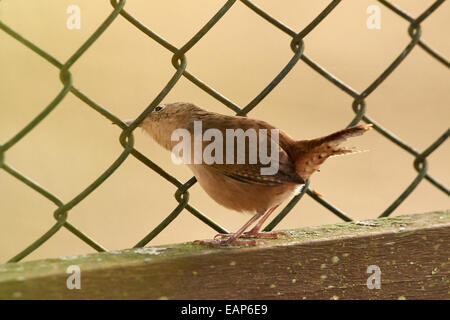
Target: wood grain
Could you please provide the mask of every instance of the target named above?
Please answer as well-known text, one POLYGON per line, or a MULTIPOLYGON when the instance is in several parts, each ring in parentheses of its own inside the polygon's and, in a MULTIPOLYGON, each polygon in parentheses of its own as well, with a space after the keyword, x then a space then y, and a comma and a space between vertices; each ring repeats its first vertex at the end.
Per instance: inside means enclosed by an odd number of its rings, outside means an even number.
POLYGON ((450 299, 450 279, 450 211, 432 213, 371 220, 357 223, 353 222, 294 230, 288 230, 292 237, 271 241, 258 247, 248 248, 207 248, 190 243, 119 251, 11 264, 0 265, 0 299, 228 299, 450 299), (65 272, 69 265, 78 265, 81 270, 81 290, 68 290, 65 283, 69 275, 65 272), (377 265, 381 271, 381 289, 369 289, 366 283, 369 276, 366 269, 371 265, 377 265))

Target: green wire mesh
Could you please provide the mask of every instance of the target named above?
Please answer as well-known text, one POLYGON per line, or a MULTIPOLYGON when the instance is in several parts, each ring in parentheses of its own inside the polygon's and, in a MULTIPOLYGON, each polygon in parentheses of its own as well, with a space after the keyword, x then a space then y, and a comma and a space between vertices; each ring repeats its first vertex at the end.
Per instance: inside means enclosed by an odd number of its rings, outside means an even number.
MULTIPOLYGON (((139 124, 165 97, 174 87, 180 78, 184 77, 239 115, 246 115, 258 105, 284 78, 300 59, 335 86, 353 98, 352 108, 356 115, 347 126, 354 125, 361 121, 372 124, 376 131, 413 156, 413 165, 418 175, 397 198, 394 202, 381 213, 380 217, 389 216, 414 190, 425 179, 445 194, 450 195, 449 189, 433 177, 428 174, 427 157, 439 147, 449 137, 450 129, 448 129, 421 153, 397 137, 365 114, 367 108, 365 100, 399 65, 417 45, 445 67, 449 69, 449 61, 432 49, 421 40, 421 23, 431 15, 445 0, 437 0, 416 19, 387 1, 377 0, 383 5, 410 23, 408 33, 411 39, 407 46, 389 66, 362 92, 356 91, 315 62, 304 53, 304 38, 330 14, 341 1, 333 0, 309 25, 299 32, 294 31, 262 10, 250 1, 240 0, 244 5, 272 25, 292 38, 290 45, 293 55, 286 65, 258 95, 245 106, 239 106, 203 82, 187 70, 186 54, 235 4, 237 0, 229 0, 223 6, 189 41, 180 48, 175 47, 124 10, 126 0, 109 0, 114 10, 79 49, 64 64, 48 53, 20 35, 0 21, 0 29, 30 49, 60 70, 60 79, 63 85, 60 92, 31 122, 5 143, 0 146, 0 168, 4 170, 55 204, 57 208, 54 212, 55 223, 49 230, 23 250, 10 259, 9 263, 19 261, 37 249, 62 228, 66 228, 84 242, 99 252, 107 250, 68 221, 69 211, 81 202, 114 173, 117 168, 131 155, 177 187, 175 195, 178 205, 159 225, 133 247, 145 246, 161 232, 185 209, 206 224, 218 232, 227 233, 228 231, 216 223, 189 203, 189 189, 197 182, 194 177, 184 183, 169 174, 151 160, 134 148, 133 131, 139 124), (118 125, 123 129, 119 140, 124 149, 120 155, 106 170, 81 192, 71 200, 65 203, 49 191, 5 162, 5 153, 32 130, 57 107, 69 92, 78 98, 107 119, 118 125), (129 128, 116 116, 87 96, 73 85, 70 69, 77 61, 116 19, 120 15, 150 38, 174 54, 171 61, 176 71, 166 85, 129 128)), ((309 179, 300 193, 294 197, 268 225, 265 230, 271 230, 286 216, 305 194, 311 197, 344 221, 352 220, 347 214, 325 199, 313 193, 309 186, 309 179)))

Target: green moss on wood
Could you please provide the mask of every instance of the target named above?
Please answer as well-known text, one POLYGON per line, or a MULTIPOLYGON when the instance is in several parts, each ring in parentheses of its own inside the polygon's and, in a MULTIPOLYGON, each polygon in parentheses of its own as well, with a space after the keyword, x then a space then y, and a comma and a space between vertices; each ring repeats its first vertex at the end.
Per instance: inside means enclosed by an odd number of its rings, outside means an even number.
MULTIPOLYGON (((125 270, 146 270, 155 266, 165 266, 160 270, 175 283, 182 281, 200 281, 211 273, 232 272, 232 276, 239 276, 243 268, 251 269, 252 276, 271 275, 276 279, 286 277, 285 283, 292 287, 310 276, 318 287, 326 285, 328 290, 340 290, 336 297, 344 297, 344 288, 354 288, 341 274, 351 272, 353 261, 374 261, 378 258, 371 249, 371 242, 366 240, 383 234, 390 239, 383 242, 384 256, 379 265, 382 269, 387 267, 395 273, 406 269, 417 272, 424 268, 423 263, 427 262, 429 279, 417 279, 429 285, 438 286, 442 283, 448 282, 447 273, 441 270, 448 270, 450 260, 442 248, 447 246, 443 236, 430 243, 425 254, 429 255, 428 260, 418 261, 415 256, 407 256, 405 260, 398 260, 399 243, 405 245, 410 237, 414 237, 417 232, 450 225, 450 211, 425 214, 368 220, 361 222, 351 222, 289 230, 290 237, 283 237, 256 247, 207 247, 193 243, 187 243, 73 256, 27 262, 0 265, 0 297, 23 299, 25 293, 20 288, 31 282, 39 283, 40 279, 52 279, 56 277, 67 278, 66 270, 69 265, 80 265, 83 273, 96 273, 103 270, 121 274, 125 270), (288 256, 276 263, 263 259, 249 265, 249 259, 240 257, 262 257, 277 250, 281 251, 290 247, 309 249, 316 246, 323 251, 311 250, 309 255, 288 256), (350 247, 342 247, 343 240, 360 239, 350 247), (445 260, 434 261, 432 257, 438 253, 445 256, 445 260), (198 263, 208 256, 206 267, 198 263)), ((255 287, 266 288, 274 284, 281 296, 289 295, 282 282, 258 282, 255 287)), ((125 273, 128 280, 138 283, 145 283, 149 277, 148 273, 143 272, 125 273)), ((417 237, 423 243, 429 242, 431 238, 429 234, 420 233, 417 237)), ((90 288, 91 296, 101 296, 103 288, 90 288)), ((162 289, 154 299, 165 297, 169 299, 174 297, 162 289)), ((123 290, 122 297, 134 297, 133 290, 123 290)), ((237 285, 246 279, 237 278, 233 284, 237 285)), ((234 291, 224 289, 223 293, 234 291)))

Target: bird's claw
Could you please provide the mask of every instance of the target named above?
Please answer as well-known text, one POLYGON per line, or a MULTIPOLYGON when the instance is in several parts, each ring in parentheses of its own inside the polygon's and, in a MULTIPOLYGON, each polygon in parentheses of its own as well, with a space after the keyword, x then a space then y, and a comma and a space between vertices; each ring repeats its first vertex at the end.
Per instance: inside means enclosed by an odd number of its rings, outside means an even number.
POLYGON ((218 233, 220 234, 216 234, 213 239, 216 240, 218 238, 222 238, 220 239, 226 238, 228 238, 234 235, 232 233, 226 234, 218 233))

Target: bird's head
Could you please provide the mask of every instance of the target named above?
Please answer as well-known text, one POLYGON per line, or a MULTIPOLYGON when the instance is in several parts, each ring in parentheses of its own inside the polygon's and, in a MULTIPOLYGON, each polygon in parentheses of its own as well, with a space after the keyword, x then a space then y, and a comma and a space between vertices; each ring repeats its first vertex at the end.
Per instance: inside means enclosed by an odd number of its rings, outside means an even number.
MULTIPOLYGON (((157 141, 161 145, 167 149, 171 149, 174 143, 171 138, 173 131, 177 129, 189 129, 194 120, 197 119, 198 115, 205 111, 191 103, 181 102, 162 104, 155 107, 150 113, 138 126, 140 127, 157 141)), ((133 120, 126 120, 125 122, 128 126, 135 121, 133 120)))

